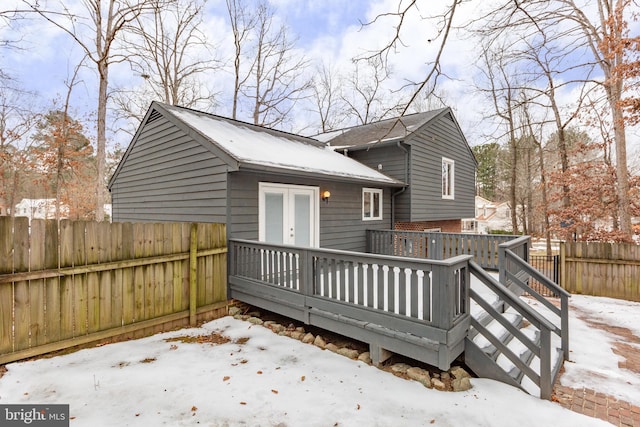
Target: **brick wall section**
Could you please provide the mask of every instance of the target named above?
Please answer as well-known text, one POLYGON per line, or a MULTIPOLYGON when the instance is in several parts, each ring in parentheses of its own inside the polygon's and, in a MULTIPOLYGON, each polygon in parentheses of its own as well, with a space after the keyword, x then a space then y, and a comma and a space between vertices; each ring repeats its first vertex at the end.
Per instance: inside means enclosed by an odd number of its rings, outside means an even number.
POLYGON ((459 219, 455 220, 430 221, 410 222, 397 222, 395 225, 395 230, 410 231, 423 231, 426 229, 440 228, 442 232, 457 233, 461 233, 462 227, 462 221, 459 219))

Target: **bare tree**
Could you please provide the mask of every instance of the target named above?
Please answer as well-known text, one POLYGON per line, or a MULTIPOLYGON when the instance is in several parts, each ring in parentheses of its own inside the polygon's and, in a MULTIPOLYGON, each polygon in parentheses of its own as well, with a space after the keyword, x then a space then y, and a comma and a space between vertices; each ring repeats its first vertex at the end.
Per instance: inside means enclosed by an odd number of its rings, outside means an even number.
POLYGON ((242 67, 244 57, 246 56, 245 49, 250 40, 251 35, 256 25, 256 17, 248 11, 248 8, 243 0, 226 0, 227 10, 229 15, 230 23, 233 35, 234 47, 234 55, 233 59, 234 65, 234 83, 232 99, 232 118, 236 120, 241 87, 244 86, 250 75, 250 71, 243 71, 242 67))
POLYGON ((5 76, 0 79, 0 199, 4 199, 10 208, 11 216, 15 216, 14 207, 19 196, 22 180, 26 172, 26 154, 31 143, 28 137, 37 122, 38 116, 30 102, 33 94, 16 86, 16 82, 5 76))
POLYGON ((344 122, 345 116, 340 112, 344 111, 341 95, 341 86, 342 78, 336 71, 329 66, 323 63, 316 70, 311 89, 312 94, 311 98, 314 104, 313 112, 318 114, 320 122, 320 131, 325 132, 339 128, 344 122))
POLYGON ((365 60, 356 60, 352 71, 345 80, 341 98, 345 105, 344 112, 348 116, 353 117, 358 124, 367 124, 393 116, 403 115, 407 110, 406 105, 402 100, 400 95, 389 88, 387 84, 391 77, 391 71, 378 55, 365 60))
POLYGON ((517 120, 518 116, 517 112, 521 104, 520 96, 523 85, 517 81, 518 75, 511 66, 504 50, 498 48, 493 51, 487 46, 482 51, 482 70, 484 82, 479 83, 478 90, 487 96, 493 108, 489 116, 496 120, 500 133, 499 140, 503 137, 507 140, 507 145, 509 153, 509 197, 511 221, 514 234, 518 232, 517 208, 518 204, 517 185, 518 163, 518 141, 521 135, 520 125, 517 120))
POLYGON ((272 127, 278 126, 288 119, 289 113, 296 103, 307 96, 306 92, 310 85, 310 79, 305 77, 305 70, 308 65, 306 58, 295 49, 295 40, 290 38, 290 29, 277 23, 275 12, 265 0, 259 0, 251 5, 242 0, 226 0, 234 41, 234 80, 232 117, 237 118, 242 101, 244 100, 253 123, 261 126, 272 127))
MULTIPOLYGON (((625 121, 623 113, 625 86, 630 76, 625 72, 629 57, 625 55, 625 49, 636 44, 632 43, 628 44, 628 20, 635 2, 631 0, 598 0, 588 3, 571 0, 533 0, 525 2, 509 0, 492 11, 490 15, 483 17, 491 19, 484 22, 484 28, 491 31, 484 33, 495 39, 503 38, 509 33, 519 32, 529 35, 541 35, 545 42, 554 41, 572 52, 572 60, 587 69, 593 64, 603 75, 597 82, 604 91, 614 133, 616 168, 616 181, 619 197, 617 211, 621 232, 630 238, 632 232, 630 218, 629 179, 627 164, 625 121)), ((575 66, 574 73, 579 72, 579 67, 575 66)))
POLYGON ((130 125, 124 130, 132 135, 146 112, 151 101, 158 100, 168 104, 210 110, 215 106, 215 94, 205 82, 205 74, 221 67, 219 61, 214 58, 215 52, 202 30, 202 15, 205 4, 203 0, 176 0, 169 3, 163 0, 150 0, 151 12, 138 16, 124 32, 123 43, 128 54, 128 61, 133 72, 141 78, 142 83, 132 87, 119 87, 114 92, 113 101, 117 105, 116 116, 130 125))
POLYGON ((177 0, 168 4, 163 0, 149 0, 151 13, 137 16, 130 27, 129 33, 124 36, 129 54, 128 59, 134 72, 147 81, 155 98, 168 104, 189 107, 202 103, 213 103, 213 95, 205 86, 200 77, 206 72, 219 68, 219 62, 214 59, 206 36, 200 29, 202 25, 202 14, 205 3, 200 0, 177 0))
POLYGON ((438 49, 435 57, 427 62, 429 67, 422 80, 408 84, 403 89, 411 88, 409 99, 405 103, 400 115, 404 115, 411 107, 415 100, 421 96, 426 97, 435 90, 439 78, 445 76, 441 66, 441 61, 452 30, 457 8, 464 0, 450 0, 442 13, 427 15, 421 13, 417 0, 411 0, 407 2, 399 2, 396 11, 380 14, 365 25, 374 25, 379 21, 390 19, 394 22, 395 33, 385 46, 373 54, 363 56, 362 58, 368 60, 376 56, 386 67, 391 54, 404 45, 402 38, 402 33, 408 16, 413 13, 417 13, 432 26, 434 33, 433 37, 427 40, 428 43, 439 41, 438 49))
POLYGON ((44 9, 37 0, 22 0, 26 5, 34 12, 70 36, 83 51, 89 60, 94 63, 97 70, 99 82, 98 87, 97 116, 97 146, 96 219, 101 222, 104 218, 105 184, 106 134, 106 125, 109 79, 109 70, 111 65, 126 60, 126 56, 118 52, 115 46, 125 28, 145 11, 151 7, 149 0, 86 0, 81 3, 86 14, 81 16, 76 14, 61 1, 55 9, 44 9))
POLYGON ((255 33, 256 38, 253 53, 255 59, 252 69, 252 74, 245 88, 240 90, 252 103, 252 116, 254 124, 269 127, 275 127, 282 124, 288 117, 289 113, 297 102, 307 96, 306 92, 310 85, 310 81, 306 76, 305 70, 309 64, 306 58, 295 51, 295 41, 289 38, 289 30, 284 26, 277 26, 274 16, 274 11, 265 3, 259 3, 257 11, 255 33))

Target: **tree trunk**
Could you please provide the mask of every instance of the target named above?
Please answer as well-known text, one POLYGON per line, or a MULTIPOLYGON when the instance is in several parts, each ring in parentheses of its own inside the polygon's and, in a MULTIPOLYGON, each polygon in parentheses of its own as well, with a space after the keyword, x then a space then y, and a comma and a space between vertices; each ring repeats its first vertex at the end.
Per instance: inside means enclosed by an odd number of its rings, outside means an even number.
POLYGON ((104 203, 106 151, 106 124, 108 75, 108 65, 106 60, 98 62, 99 79, 99 92, 97 112, 97 146, 96 159, 97 163, 96 196, 96 209, 95 211, 96 221, 104 221, 104 203))

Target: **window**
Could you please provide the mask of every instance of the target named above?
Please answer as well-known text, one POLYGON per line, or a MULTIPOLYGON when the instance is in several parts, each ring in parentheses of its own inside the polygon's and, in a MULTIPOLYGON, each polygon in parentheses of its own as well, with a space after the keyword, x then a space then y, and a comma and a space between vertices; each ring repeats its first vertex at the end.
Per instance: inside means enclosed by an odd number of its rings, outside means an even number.
POLYGON ((443 157, 442 160, 442 199, 454 199, 454 161, 443 157))
POLYGON ((363 220, 382 220, 382 205, 383 193, 381 189, 363 188, 363 220))

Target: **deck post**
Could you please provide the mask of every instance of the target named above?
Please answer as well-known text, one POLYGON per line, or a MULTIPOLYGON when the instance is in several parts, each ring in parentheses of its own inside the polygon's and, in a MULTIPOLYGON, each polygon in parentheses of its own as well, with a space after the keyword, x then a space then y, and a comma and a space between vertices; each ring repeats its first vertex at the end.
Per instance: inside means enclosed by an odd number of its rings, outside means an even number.
POLYGON ((300 265, 300 274, 299 279, 300 283, 300 287, 299 291, 304 295, 304 320, 305 324, 310 324, 310 305, 307 299, 315 294, 315 289, 314 276, 315 278, 313 263, 313 257, 309 249, 303 249, 301 252, 299 261, 300 265))
POLYGON ((441 329, 448 330, 452 328, 453 308, 455 306, 454 297, 454 289, 453 276, 449 267, 444 265, 434 265, 432 271, 433 276, 432 280, 435 287, 433 307, 433 319, 435 326, 441 329))

